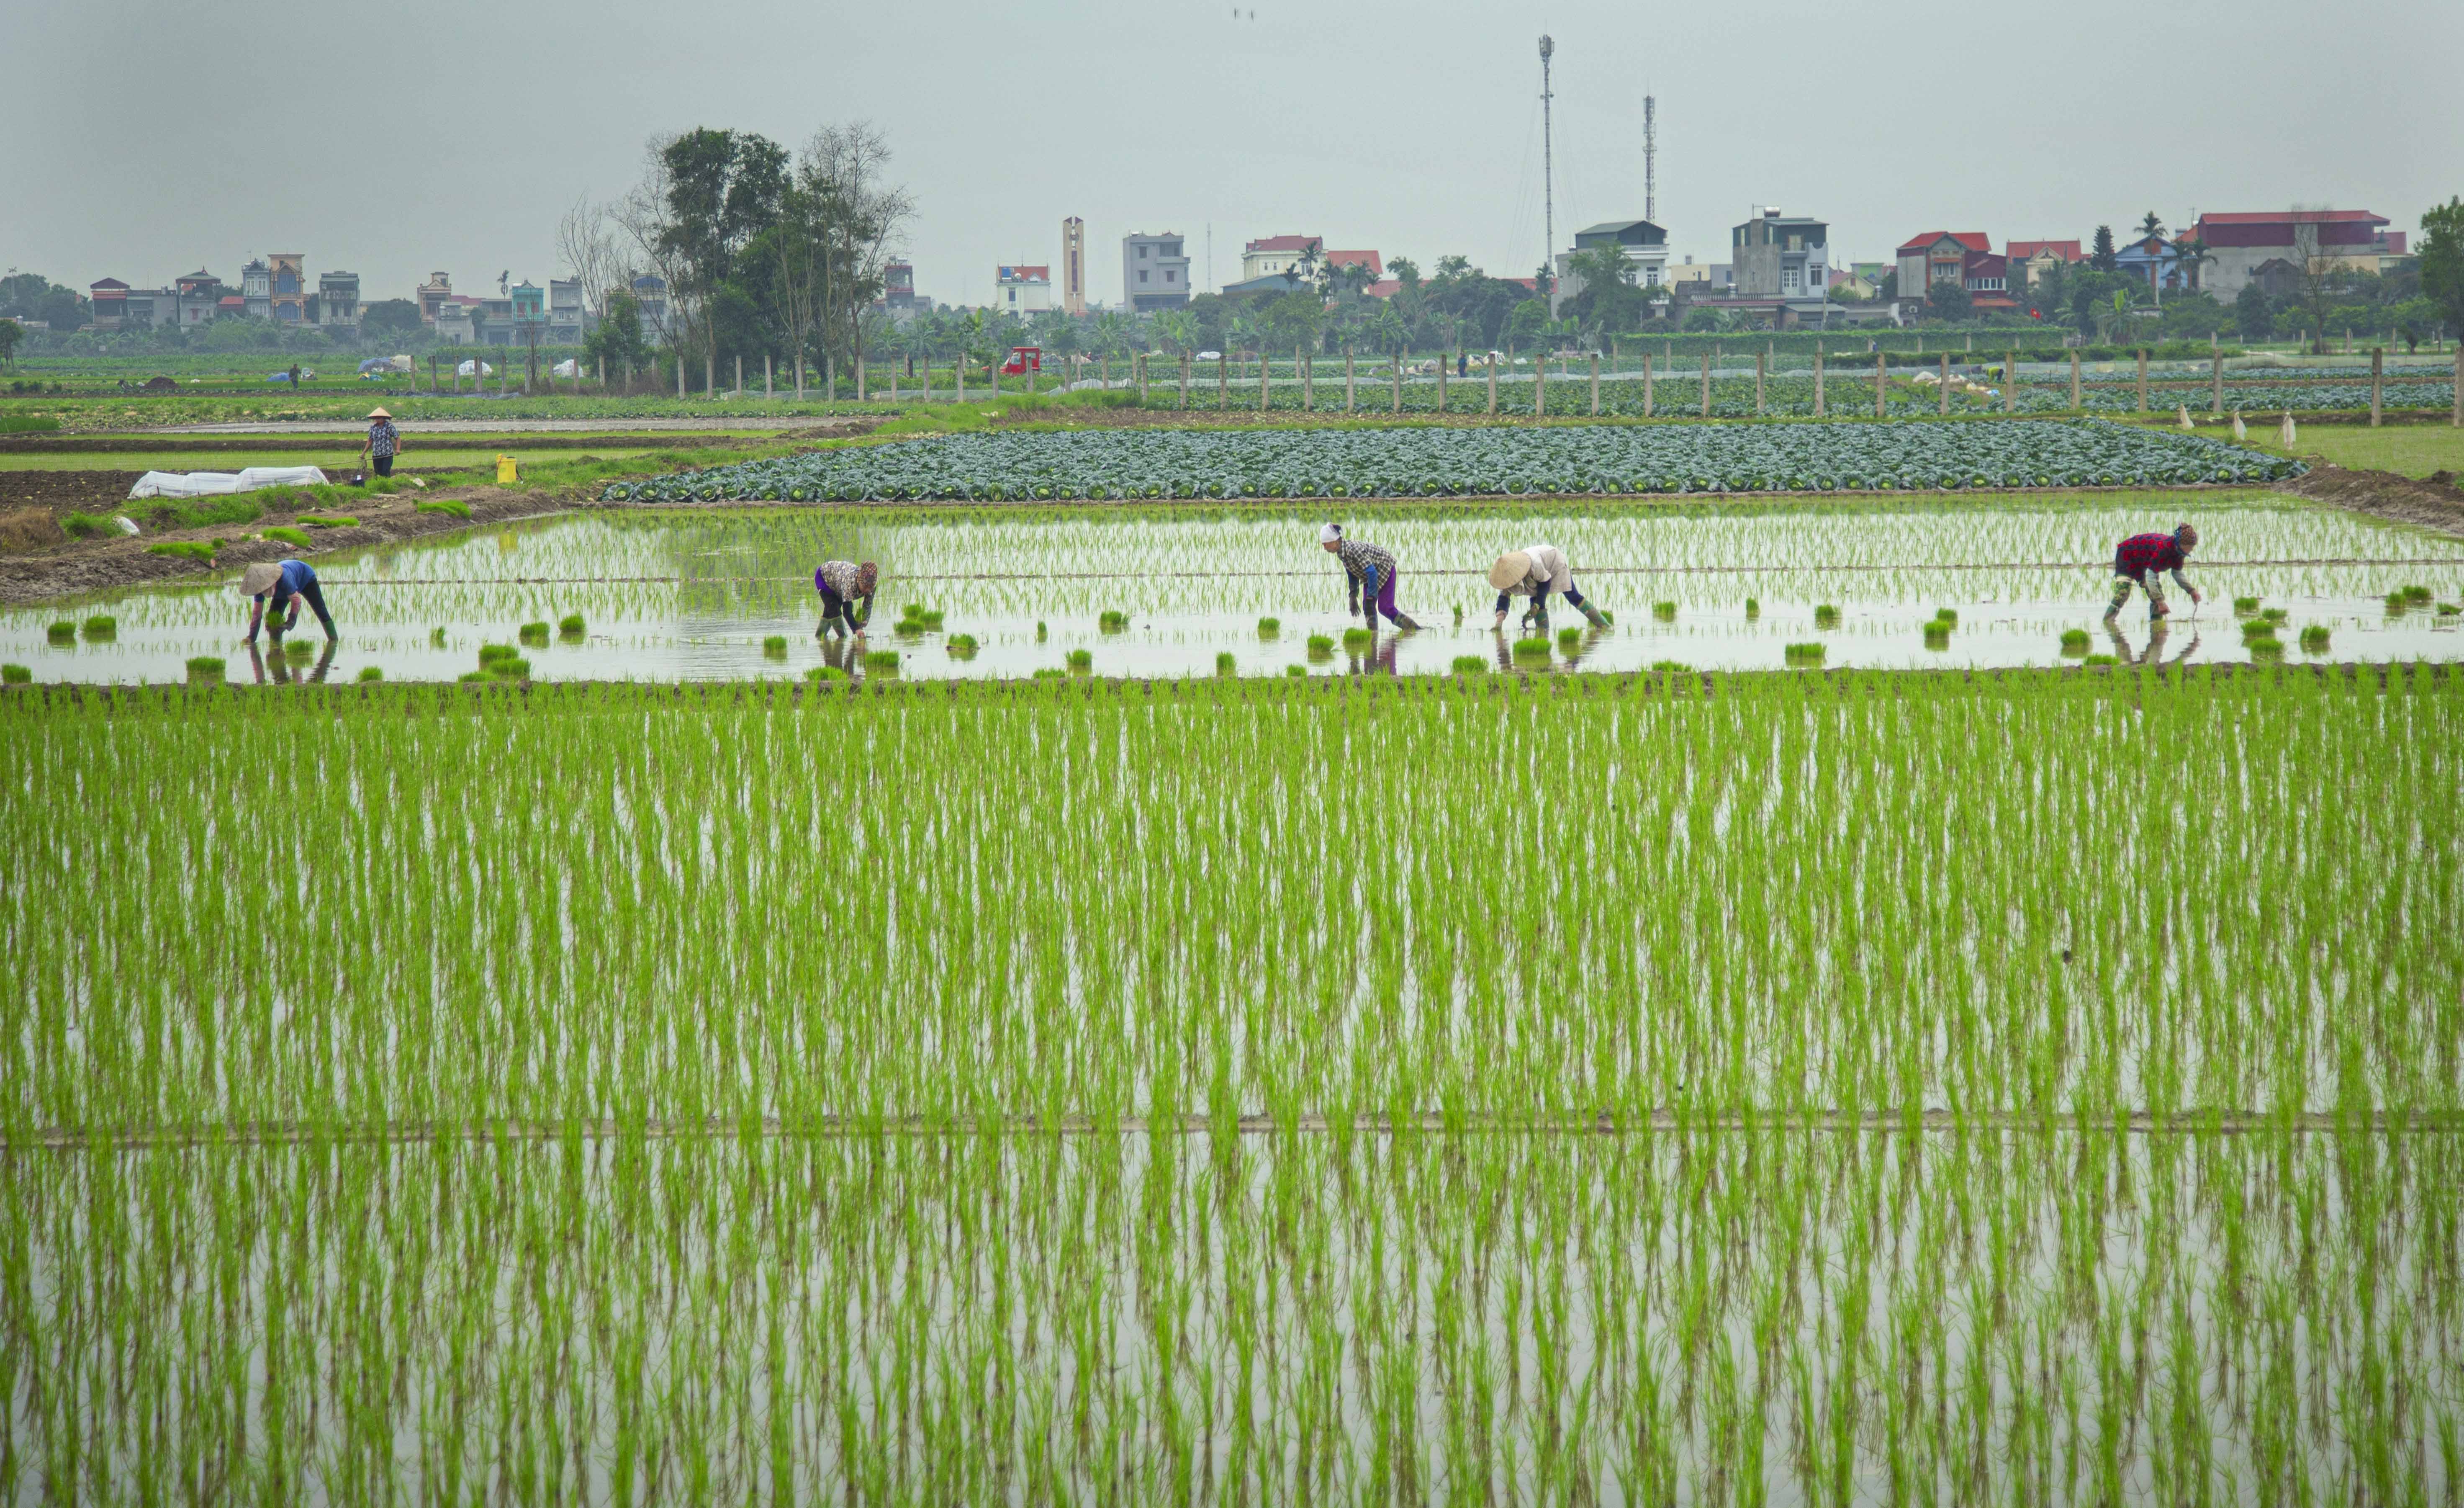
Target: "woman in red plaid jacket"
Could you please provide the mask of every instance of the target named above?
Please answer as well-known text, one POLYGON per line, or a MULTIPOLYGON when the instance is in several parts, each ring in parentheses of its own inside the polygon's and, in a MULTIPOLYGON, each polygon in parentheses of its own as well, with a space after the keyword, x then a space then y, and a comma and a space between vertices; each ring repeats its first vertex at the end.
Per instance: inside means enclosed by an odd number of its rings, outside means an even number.
POLYGON ((2150 622, 2165 618, 2169 611, 2159 577, 2167 571, 2195 604, 2202 600, 2201 592, 2183 576, 2183 568, 2198 539, 2196 531, 2187 521, 2170 533, 2145 533, 2129 537, 2119 543, 2114 563, 2115 591, 2104 617, 2109 620, 2117 616, 2136 584, 2148 595, 2150 622))

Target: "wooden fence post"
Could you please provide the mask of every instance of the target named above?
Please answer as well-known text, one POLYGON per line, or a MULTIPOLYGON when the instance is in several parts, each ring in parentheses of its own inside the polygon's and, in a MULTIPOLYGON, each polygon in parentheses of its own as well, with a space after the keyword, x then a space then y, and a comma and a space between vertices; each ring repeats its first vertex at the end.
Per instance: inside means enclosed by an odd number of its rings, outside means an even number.
POLYGON ((2211 350, 2211 415, 2222 417, 2222 359, 2220 350, 2211 350))
POLYGON ((1759 418, 1765 414, 1765 392, 1767 363, 1769 352, 1757 353, 1755 372, 1755 414, 1759 418))
MULTIPOLYGON (((680 400, 686 397, 686 384, 685 364, 680 350, 676 357, 677 395, 680 400)), ((474 376, 478 369, 474 365, 474 376)))
POLYGON ((1545 417, 1546 352, 1535 357, 1534 388, 1534 407, 1533 411, 1535 418, 1545 417))
POLYGON ((1876 418, 1883 418, 1885 404, 1885 355, 1878 350, 1874 382, 1874 406, 1876 418))
POLYGON ((1815 417, 1826 417, 1826 404, 1824 353, 1818 341, 1814 354, 1815 417))
POLYGON ((1938 395, 1938 412, 1940 416, 1947 416, 1949 410, 1947 379, 1948 375, 1948 364, 1947 353, 1939 356, 1938 395))
POLYGON ((2451 419, 2451 427, 2464 428, 2464 340, 2457 340, 2454 351, 2454 373, 2452 395, 2453 406, 2451 419))
POLYGON ((740 398, 743 393, 742 360, 739 352, 733 358, 735 374, 734 385, 735 395, 740 398))
POLYGON ((2016 413, 2017 369, 2020 358, 2018 350, 2012 350, 2008 355, 2003 384, 2006 413, 2016 413))
POLYGON ((1599 355, 1595 352, 1591 355, 1590 366, 1590 411, 1592 416, 1596 417, 1600 411, 1599 380, 1599 355))
POLYGON ((1304 346, 1296 345, 1296 366, 1299 372, 1303 394, 1304 412, 1313 411, 1313 367, 1311 356, 1304 346))
POLYGON ((1654 402, 1653 357, 1647 349, 1642 358, 1641 377, 1643 391, 1643 416, 1647 419, 1653 415, 1654 402))
POLYGON ((2137 352, 2137 393, 2136 404, 2137 411, 2144 413, 2147 411, 2147 378, 2148 358, 2146 348, 2141 347, 2137 352))
POLYGON ((1139 405, 1142 409, 1148 404, 1149 390, 1147 352, 1133 353, 1133 364, 1139 405))
POLYGON ((2380 427, 2382 422, 2383 366, 2385 351, 2384 346, 2374 346, 2371 351, 2371 393, 2369 425, 2374 428, 2380 427))
POLYGON ((964 380, 967 355, 962 351, 954 360, 955 386, 953 403, 965 403, 965 394, 964 380))
POLYGON ((1345 373, 1345 412, 1356 412, 1355 371, 1355 358, 1353 349, 1347 344, 1345 373))
POLYGON ((1179 375, 1177 408, 1185 411, 1189 407, 1189 396, 1192 355, 1184 349, 1179 356, 1179 375))
POLYGON ((2078 347, 2074 346, 2070 352, 2070 388, 2069 408, 2073 410, 2079 410, 2081 403, 2081 384, 2080 356, 2078 347))
POLYGON ((1441 348, 1438 363, 1438 398, 1437 410, 1441 420, 1447 410, 1447 382, 1452 364, 1445 352, 1441 348))
POLYGON ((1700 401, 1700 416, 1706 419, 1710 416, 1712 378, 1711 374, 1712 357, 1706 353, 1702 361, 1700 401))
POLYGON ((1262 345, 1260 349, 1259 381, 1259 395, 1258 411, 1266 412, 1269 406, 1270 369, 1265 350, 1262 345))
POLYGON ((1393 375, 1392 412, 1399 415, 1402 385, 1401 362, 1400 355, 1393 357, 1393 375))
POLYGON ((1487 358, 1486 374, 1487 397, 1486 412, 1493 416, 1497 410, 1497 358, 1493 351, 1487 358))

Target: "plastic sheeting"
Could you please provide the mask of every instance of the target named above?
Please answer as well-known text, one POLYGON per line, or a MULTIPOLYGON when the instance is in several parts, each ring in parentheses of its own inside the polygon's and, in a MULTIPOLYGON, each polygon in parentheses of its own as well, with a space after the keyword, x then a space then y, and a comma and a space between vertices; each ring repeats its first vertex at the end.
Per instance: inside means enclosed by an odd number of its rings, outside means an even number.
POLYGON ((253 467, 235 474, 208 472, 186 473, 147 472, 131 487, 129 499, 163 498, 182 499, 228 494, 283 485, 300 486, 327 484, 328 479, 319 467, 253 467))

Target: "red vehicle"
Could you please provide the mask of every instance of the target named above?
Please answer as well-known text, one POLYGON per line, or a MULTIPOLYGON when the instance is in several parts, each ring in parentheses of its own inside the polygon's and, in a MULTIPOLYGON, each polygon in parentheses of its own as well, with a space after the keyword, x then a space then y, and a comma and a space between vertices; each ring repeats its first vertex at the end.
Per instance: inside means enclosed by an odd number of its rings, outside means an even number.
POLYGON ((1013 347, 1008 362, 1001 368, 1003 375, 1023 376, 1030 371, 1041 372, 1041 347, 1022 345, 1013 347))

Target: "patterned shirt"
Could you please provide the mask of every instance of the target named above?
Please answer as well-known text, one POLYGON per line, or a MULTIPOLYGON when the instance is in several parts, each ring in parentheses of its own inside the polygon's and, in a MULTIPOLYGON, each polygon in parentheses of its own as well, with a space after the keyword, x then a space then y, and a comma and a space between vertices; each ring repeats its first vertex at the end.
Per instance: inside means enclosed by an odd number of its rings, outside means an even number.
POLYGON ((1334 553, 1343 566, 1350 582, 1355 585, 1365 584, 1365 572, 1374 567, 1380 583, 1394 579, 1397 567, 1394 557, 1380 546, 1366 542, 1345 539, 1337 542, 1334 553))
POLYGON ((815 575, 816 589, 844 601, 853 600, 863 595, 859 586, 860 568, 855 563, 845 561, 829 561, 821 566, 815 575))
POLYGON ((399 443, 399 432, 390 420, 381 420, 371 426, 368 436, 370 454, 377 457, 392 456, 397 454, 399 443))
POLYGON ((2175 536, 2169 533, 2146 533, 2126 538, 2117 548, 2114 569, 2117 576, 2139 580, 2155 571, 2169 570, 2179 580, 2186 561, 2175 536))

